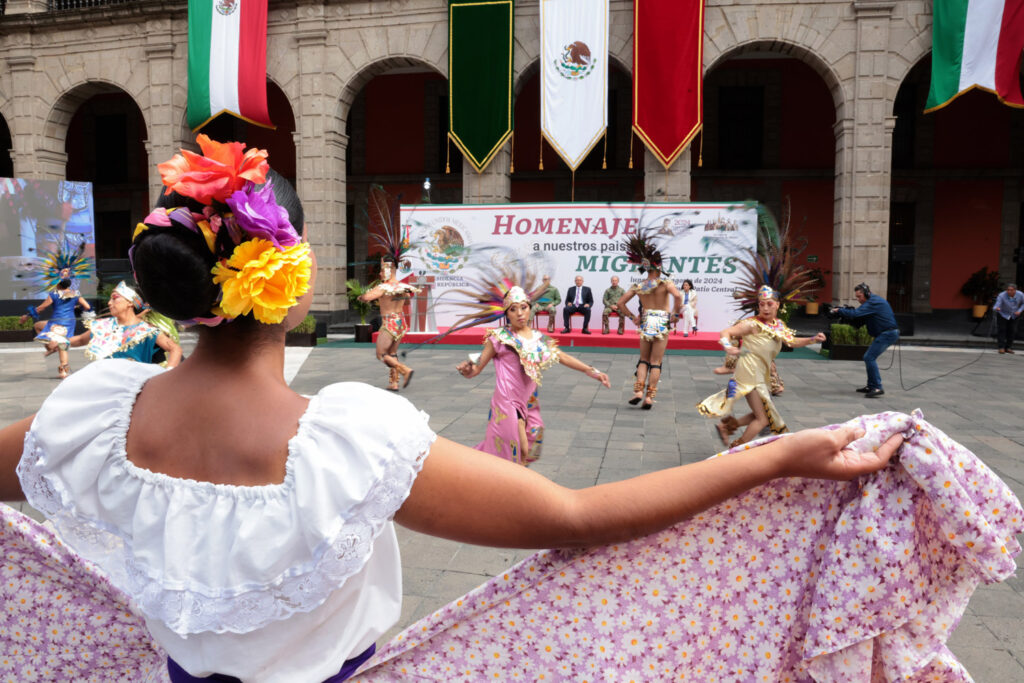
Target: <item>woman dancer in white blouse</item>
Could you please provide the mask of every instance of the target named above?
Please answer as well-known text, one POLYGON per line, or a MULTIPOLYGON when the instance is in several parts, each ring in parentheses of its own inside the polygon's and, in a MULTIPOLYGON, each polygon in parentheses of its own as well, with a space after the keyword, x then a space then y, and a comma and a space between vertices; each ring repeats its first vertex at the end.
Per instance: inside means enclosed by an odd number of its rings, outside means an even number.
MULTIPOLYGON (((207 158, 235 160, 225 177, 246 179, 232 216, 219 207, 219 231, 191 201, 195 230, 171 215, 186 199, 174 196, 135 233, 132 257, 137 280, 153 308, 177 319, 223 324, 201 327, 195 352, 174 370, 120 361, 93 364, 62 383, 36 414, 0 431, 0 495, 5 501, 23 496, 53 520, 69 545, 99 566, 134 599, 155 639, 168 652, 173 681, 220 673, 247 681, 339 681, 400 617, 400 560, 391 518, 414 530, 470 543, 525 548, 593 545, 635 537, 666 527, 760 483, 782 475, 848 479, 884 466, 901 441, 896 436, 875 453, 846 448, 858 435, 850 429, 804 431, 743 452, 581 490, 569 490, 528 469, 435 436, 424 415, 403 398, 357 383, 330 385, 311 398, 294 393, 283 378, 284 331, 305 316, 310 304, 316 262, 293 228, 303 226, 301 208, 283 179, 274 178, 271 197, 260 195, 260 158, 238 148, 222 149, 201 138, 207 158), (240 220, 246 210, 275 218, 260 225, 240 220), (282 221, 276 206, 289 209, 282 221)), ((208 198, 177 158, 161 166, 166 185, 201 202, 208 198)))

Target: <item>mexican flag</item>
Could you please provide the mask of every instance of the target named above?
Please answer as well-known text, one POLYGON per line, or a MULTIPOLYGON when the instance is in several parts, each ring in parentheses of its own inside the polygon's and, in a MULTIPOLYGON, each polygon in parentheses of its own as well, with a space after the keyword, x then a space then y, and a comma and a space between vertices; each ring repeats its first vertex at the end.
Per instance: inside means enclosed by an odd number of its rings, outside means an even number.
POLYGON ((933 43, 931 83, 925 111, 929 112, 943 107, 960 94, 972 88, 978 88, 995 93, 1001 101, 1012 106, 1024 107, 1024 98, 1020 85, 1021 60, 1024 49, 1024 0, 933 0, 933 43))
POLYGON ((194 132, 221 113, 228 113, 251 123, 273 128, 268 115, 266 85, 267 0, 188 0, 188 68, 187 123, 194 132))
POLYGON ((609 0, 541 0, 540 10, 542 98, 541 103, 541 127, 543 135, 571 169, 575 170, 605 134, 607 126, 608 40, 609 0))

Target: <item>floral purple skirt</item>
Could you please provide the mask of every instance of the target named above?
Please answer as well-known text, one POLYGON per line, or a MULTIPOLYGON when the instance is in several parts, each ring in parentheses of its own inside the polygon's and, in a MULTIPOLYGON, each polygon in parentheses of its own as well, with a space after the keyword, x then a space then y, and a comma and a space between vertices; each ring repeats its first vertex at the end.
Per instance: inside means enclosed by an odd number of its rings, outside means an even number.
MULTIPOLYGON (((897 431, 908 437, 896 462, 879 472, 850 482, 791 479, 774 481, 729 500, 677 526, 631 542, 576 551, 541 551, 405 630, 382 648, 352 680, 527 681, 669 680, 774 681, 972 680, 945 645, 978 584, 998 582, 1013 574, 1020 547, 1014 536, 1024 530, 1024 510, 1007 486, 975 456, 915 414, 884 413, 851 421, 867 429, 866 442, 875 446, 897 431)), ((68 551, 43 527, 0 504, 0 545, 3 555, 0 680, 160 680, 166 678, 165 655, 150 640, 140 619, 130 612, 126 599, 87 563, 68 551)))
POLYGON ((907 435, 898 463, 850 483, 792 479, 771 482, 723 503, 685 523, 639 540, 584 551, 542 551, 405 630, 379 651, 354 680, 545 681, 775 681, 972 680, 945 645, 977 584, 1000 581, 1013 574, 1024 512, 1011 491, 979 459, 916 415, 886 413, 853 420, 867 430, 866 439, 875 446, 897 431, 907 435))

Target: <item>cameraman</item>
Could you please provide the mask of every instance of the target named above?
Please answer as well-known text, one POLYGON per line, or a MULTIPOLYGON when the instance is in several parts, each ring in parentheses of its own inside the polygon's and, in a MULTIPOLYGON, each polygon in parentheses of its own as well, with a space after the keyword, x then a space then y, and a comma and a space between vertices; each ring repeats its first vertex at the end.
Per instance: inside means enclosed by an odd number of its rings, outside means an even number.
POLYGON ((834 309, 832 313, 851 322, 859 322, 865 324, 869 333, 875 338, 863 357, 867 373, 867 385, 856 390, 869 398, 876 398, 884 395, 880 374, 876 360, 887 348, 899 339, 899 329, 892 309, 887 301, 877 294, 873 294, 866 283, 860 283, 854 287, 855 296, 860 304, 857 308, 845 307, 834 309))

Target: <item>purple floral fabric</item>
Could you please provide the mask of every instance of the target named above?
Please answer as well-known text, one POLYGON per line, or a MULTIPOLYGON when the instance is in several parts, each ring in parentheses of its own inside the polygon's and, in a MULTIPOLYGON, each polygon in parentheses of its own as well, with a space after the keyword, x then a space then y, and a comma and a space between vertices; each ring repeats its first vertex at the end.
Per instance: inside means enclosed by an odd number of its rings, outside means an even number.
POLYGON ((977 584, 1005 580, 1014 572, 1024 511, 1012 493, 983 462, 916 414, 885 413, 853 420, 868 431, 864 441, 875 448, 896 431, 907 436, 897 461, 878 473, 849 482, 791 479, 774 481, 725 502, 673 528, 631 542, 580 551, 544 550, 405 630, 379 651, 354 680, 535 681, 644 681, 661 680, 730 681, 970 681, 970 677, 945 645, 977 584))
POLYGON ((22 683, 33 681, 87 681, 92 683, 122 681, 166 681, 166 655, 153 642, 142 620, 131 611, 127 597, 101 576, 93 566, 69 550, 46 528, 6 505, 0 504, 0 672, 0 681, 22 683))

